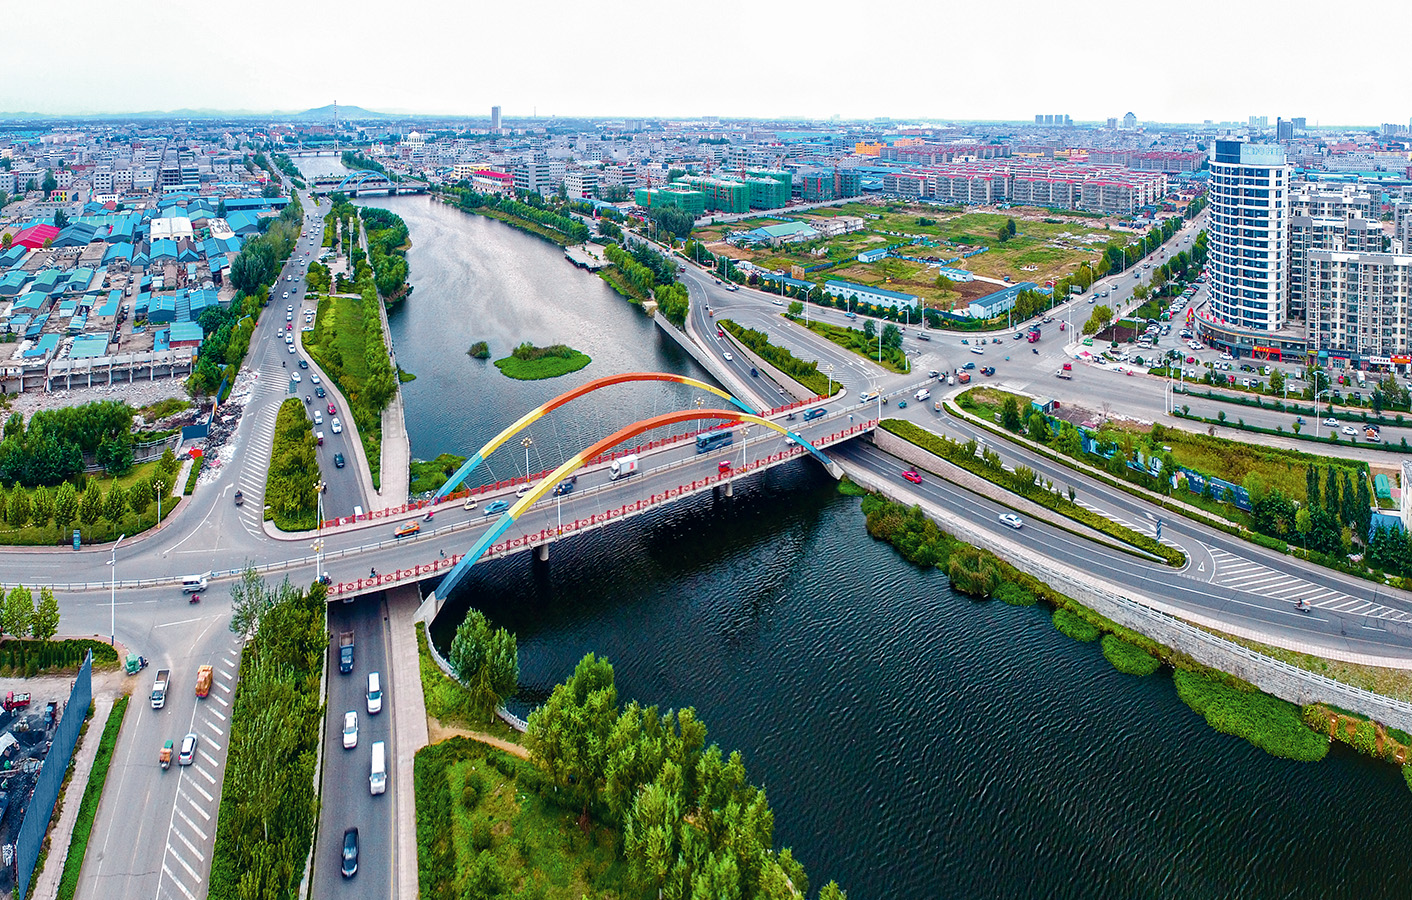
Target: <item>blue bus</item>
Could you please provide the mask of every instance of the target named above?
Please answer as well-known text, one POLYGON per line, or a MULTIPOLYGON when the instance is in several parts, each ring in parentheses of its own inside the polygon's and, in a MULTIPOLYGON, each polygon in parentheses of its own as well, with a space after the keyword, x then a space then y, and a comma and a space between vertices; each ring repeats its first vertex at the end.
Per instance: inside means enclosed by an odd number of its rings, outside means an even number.
POLYGON ((732 444, 733 440, 733 433, 729 430, 720 430, 696 435, 696 450, 698 454, 705 453, 718 448, 732 444))

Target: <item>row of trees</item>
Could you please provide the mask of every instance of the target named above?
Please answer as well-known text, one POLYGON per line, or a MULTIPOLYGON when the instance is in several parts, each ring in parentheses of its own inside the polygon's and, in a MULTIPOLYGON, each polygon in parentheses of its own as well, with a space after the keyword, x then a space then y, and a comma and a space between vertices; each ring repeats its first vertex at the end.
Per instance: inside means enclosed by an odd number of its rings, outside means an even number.
POLYGON ((266 502, 271 506, 277 526, 287 531, 316 526, 318 485, 320 474, 316 453, 316 443, 303 402, 296 397, 284 401, 277 414, 265 494, 266 502))
POLYGON ((209 896, 221 898, 291 898, 297 891, 313 836, 317 809, 315 765, 323 721, 319 686, 328 642, 324 624, 326 596, 323 584, 302 592, 287 582, 272 590, 250 569, 233 591, 232 631, 253 637, 245 646, 229 725, 228 762, 223 783, 209 883, 209 896))
POLYGON ((105 519, 115 527, 123 521, 130 511, 137 515, 140 528, 142 518, 160 495, 165 498, 171 485, 158 474, 148 479, 139 480, 126 489, 115 483, 105 494, 96 480, 89 481, 86 489, 81 492, 69 481, 64 482, 54 489, 41 486, 29 491, 17 485, 8 492, 0 492, 0 519, 14 529, 29 527, 45 528, 51 520, 64 532, 76 521, 89 527, 105 519))
POLYGON ((111 474, 120 475, 131 469, 133 462, 132 408, 120 401, 96 401, 78 406, 35 412, 27 423, 21 413, 14 413, 6 420, 0 446, 0 482, 17 483, 28 487, 56 485, 81 474, 85 468, 84 454, 93 455, 111 474))
POLYGON ((404 248, 408 240, 408 228, 400 217, 386 210, 374 207, 364 207, 361 212, 363 222, 366 229, 369 259, 374 275, 374 283, 380 297, 393 301, 403 299, 411 291, 406 282, 409 270, 404 248))
POLYGON ((544 207, 541 199, 539 204, 527 203, 497 194, 481 194, 466 187, 461 190, 460 207, 467 210, 483 208, 496 209, 513 216, 530 221, 561 233, 573 244, 587 242, 590 235, 588 226, 572 216, 564 215, 544 207))
MULTIPOLYGON (((663 713, 633 702, 620 709, 611 664, 590 654, 582 658, 569 681, 556 687, 547 701, 531 714, 525 741, 532 760, 563 799, 580 811, 581 826, 589 829, 594 818, 619 830, 618 848, 631 879, 642 893, 671 898, 723 898, 790 900, 808 892, 807 875, 788 849, 773 850, 773 813, 762 790, 749 783, 740 754, 725 755, 716 744, 707 744, 707 729, 690 708, 663 713)), ((833 883, 820 896, 830 898, 843 896, 833 883)))
POLYGON ((43 641, 51 640, 57 632, 60 621, 60 612, 55 596, 49 587, 41 587, 39 601, 37 607, 31 590, 23 585, 15 585, 3 599, 0 609, 0 633, 8 634, 15 638, 31 637, 43 641))

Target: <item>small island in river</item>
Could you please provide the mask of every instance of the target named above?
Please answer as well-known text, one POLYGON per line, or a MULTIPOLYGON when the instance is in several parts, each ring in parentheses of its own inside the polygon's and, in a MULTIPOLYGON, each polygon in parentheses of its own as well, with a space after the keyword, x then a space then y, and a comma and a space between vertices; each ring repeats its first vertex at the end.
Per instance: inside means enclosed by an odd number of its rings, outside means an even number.
POLYGON ((592 361, 588 355, 560 343, 542 348, 525 341, 514 349, 511 356, 496 360, 494 364, 506 376, 521 380, 538 380, 557 377, 582 369, 592 361))

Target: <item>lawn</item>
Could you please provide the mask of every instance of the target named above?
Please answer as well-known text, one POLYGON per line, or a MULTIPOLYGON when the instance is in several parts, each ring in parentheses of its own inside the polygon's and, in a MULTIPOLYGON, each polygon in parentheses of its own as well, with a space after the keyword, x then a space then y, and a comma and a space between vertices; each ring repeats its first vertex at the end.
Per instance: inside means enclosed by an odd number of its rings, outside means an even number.
POLYGON ((512 354, 493 363, 505 376, 519 380, 541 380, 563 376, 586 367, 592 360, 586 354, 563 345, 557 345, 541 348, 523 342, 512 354))
POLYGON ((353 296, 323 297, 319 300, 314 330, 304 335, 303 347, 337 385, 352 406, 349 412, 356 423, 375 487, 380 484, 381 415, 358 401, 369 372, 363 351, 367 340, 366 323, 369 318, 377 319, 377 311, 371 311, 369 316, 364 315, 364 298, 353 296))
MULTIPOLYGON (((877 354, 878 346, 876 338, 868 339, 861 330, 826 324, 816 320, 808 323, 807 327, 812 331, 845 348, 875 363, 879 362, 877 354)), ((884 348, 881 365, 893 372, 904 374, 910 371, 910 363, 901 351, 884 348)))
MULTIPOLYGON (((28 525, 16 529, 0 521, 0 545, 47 546, 71 544, 73 530, 79 529, 84 544, 107 543, 124 534, 130 537, 152 527, 157 521, 157 505, 155 500, 139 515, 129 510, 116 522, 103 517, 87 525, 77 520, 62 529, 52 519, 44 525, 28 525)), ((127 492, 134 483, 151 478, 158 472, 159 460, 134 466, 126 475, 114 478, 98 473, 87 475, 88 483, 96 482, 106 497, 115 483, 127 492)), ((175 511, 181 500, 180 495, 172 495, 172 490, 181 486, 168 485, 163 493, 160 512, 163 522, 175 511)))
POLYGON ((599 825, 587 832, 579 827, 577 813, 547 802, 539 792, 544 782, 531 764, 469 739, 456 737, 417 751, 415 766, 419 881, 421 897, 519 896, 558 900, 594 900, 619 897, 627 875, 616 855, 617 833, 599 825), (454 887, 467 884, 494 887, 479 893, 454 887))
POLYGON ((465 461, 466 457, 443 453, 431 461, 412 460, 410 464, 410 479, 409 492, 414 495, 439 489, 447 480, 465 461))
MULTIPOLYGON (((1171 428, 1163 428, 1160 439, 1162 446, 1170 447, 1174 459, 1180 465, 1241 485, 1249 474, 1256 474, 1267 488, 1278 489, 1287 497, 1302 503, 1306 498, 1306 470, 1308 465, 1352 467, 1362 476, 1364 465, 1329 457, 1321 457, 1298 451, 1269 447, 1171 428)), ((999 414, 1007 397, 1015 395, 1025 416, 1031 399, 992 388, 974 388, 959 396, 958 401, 962 407, 992 420, 999 414)), ((1125 439, 1137 445, 1149 435, 1151 428, 1128 422, 1115 422, 1100 431, 1100 437, 1122 443, 1125 439)))

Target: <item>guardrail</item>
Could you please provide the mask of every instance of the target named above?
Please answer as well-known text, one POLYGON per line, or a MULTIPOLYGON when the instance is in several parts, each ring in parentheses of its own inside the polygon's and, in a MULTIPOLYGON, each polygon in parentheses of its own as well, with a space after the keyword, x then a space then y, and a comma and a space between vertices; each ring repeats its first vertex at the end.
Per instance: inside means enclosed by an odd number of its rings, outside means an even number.
MULTIPOLYGON (((532 549, 570 535, 596 529, 619 519, 633 516, 660 504, 694 494, 730 481, 737 477, 807 453, 802 447, 794 446, 727 471, 693 480, 642 499, 552 527, 545 527, 534 533, 506 539, 487 548, 484 555, 488 557, 503 557, 517 551, 532 549)), ((417 580, 449 570, 462 560, 464 554, 452 554, 434 559, 429 562, 330 585, 329 596, 336 597, 377 589, 409 580, 417 580)), ((818 449, 870 430, 877 424, 875 419, 843 429, 811 443, 818 449)), ((656 474, 695 461, 687 458, 652 471, 656 474)))
MULTIPOLYGON (((325 563, 416 541, 480 527, 485 521, 465 520, 420 533, 414 538, 392 538, 323 553, 321 559, 325 563)), ((165 586, 181 584, 186 576, 169 576, 159 578, 128 580, 61 583, 51 583, 49 587, 59 591, 72 592, 109 589, 115 586, 127 589, 165 586)), ((209 581, 240 577, 249 568, 260 574, 265 574, 314 565, 320 561, 320 556, 311 554, 268 563, 262 563, 230 569, 212 570, 204 573, 209 581)), ((871 419, 846 427, 811 442, 814 447, 821 449, 875 428, 878 420, 871 419)), ((732 470, 732 475, 738 475, 806 453, 802 447, 795 447, 767 458, 768 462, 757 462, 732 470)), ((693 464, 697 457, 687 457, 641 473, 643 478, 693 464)), ((577 492, 578 499, 613 489, 619 482, 610 482, 577 492)), ((428 568, 445 561, 439 558, 421 567, 420 576, 432 574, 446 567, 428 568)), ((845 409, 830 414, 821 421, 826 422, 851 414, 845 409)), ((720 481, 718 477, 694 480, 703 487, 714 485, 720 481)), ((430 504, 426 501, 419 501, 408 508, 424 508, 430 504)), ((18 584, 0 582, 0 589, 8 590, 18 584)), ((610 515, 606 513, 599 523, 605 523, 610 515)), ((493 547, 486 553, 493 554, 497 550, 493 547)), ((374 517, 365 515, 359 522, 374 517)), ((379 584, 392 583, 384 579, 379 584)), ((458 495, 465 497, 470 491, 458 495)))

